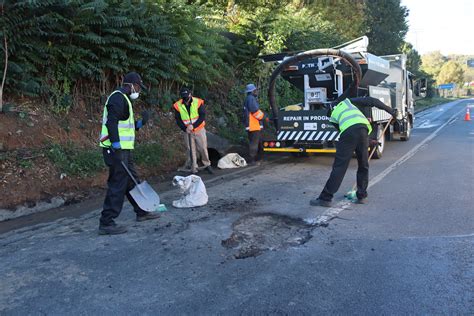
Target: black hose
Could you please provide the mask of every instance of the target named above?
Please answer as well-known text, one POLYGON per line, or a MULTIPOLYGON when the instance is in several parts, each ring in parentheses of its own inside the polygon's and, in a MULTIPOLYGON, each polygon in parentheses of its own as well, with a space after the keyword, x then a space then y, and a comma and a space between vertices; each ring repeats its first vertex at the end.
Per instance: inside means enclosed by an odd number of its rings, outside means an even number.
POLYGON ((304 60, 314 58, 320 56, 329 56, 342 58, 345 62, 351 66, 355 73, 355 79, 348 88, 344 91, 342 95, 337 98, 335 102, 339 102, 344 99, 347 98, 352 90, 357 90, 361 80, 362 71, 359 65, 351 55, 341 50, 333 49, 316 49, 303 52, 289 58, 280 63, 273 72, 270 78, 268 92, 269 103, 271 107, 274 123, 277 130, 279 130, 278 118, 279 114, 279 110, 276 105, 275 96, 275 86, 277 78, 286 67, 296 64, 304 60))

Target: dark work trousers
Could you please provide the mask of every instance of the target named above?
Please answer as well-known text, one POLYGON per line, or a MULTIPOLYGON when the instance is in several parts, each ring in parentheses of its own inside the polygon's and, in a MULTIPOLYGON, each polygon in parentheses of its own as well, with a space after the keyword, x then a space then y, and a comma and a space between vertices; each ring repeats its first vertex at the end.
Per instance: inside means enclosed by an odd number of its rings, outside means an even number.
MULTIPOLYGON (((109 168, 108 187, 100 220, 100 224, 104 226, 114 225, 114 219, 118 217, 121 212, 123 205, 125 195, 132 205, 136 214, 140 216, 147 214, 135 202, 129 192, 131 190, 136 186, 122 165, 119 160, 115 159, 110 149, 103 148, 103 155, 105 163, 109 168)), ((121 150, 122 160, 129 169, 133 176, 138 180, 138 176, 133 163, 131 152, 130 150, 121 150)))
POLYGON ((263 147, 261 141, 260 142, 261 131, 249 131, 248 133, 249 145, 249 163, 252 162, 256 161, 261 159, 263 154, 263 147))
POLYGON ((319 197, 322 200, 331 201, 334 195, 338 190, 342 182, 348 167, 354 151, 355 151, 358 162, 357 179, 357 197, 360 199, 367 197, 368 178, 369 174, 368 155, 368 128, 363 124, 356 124, 345 130, 340 136, 339 140, 336 144, 336 151, 335 158, 330 176, 324 188, 319 197))

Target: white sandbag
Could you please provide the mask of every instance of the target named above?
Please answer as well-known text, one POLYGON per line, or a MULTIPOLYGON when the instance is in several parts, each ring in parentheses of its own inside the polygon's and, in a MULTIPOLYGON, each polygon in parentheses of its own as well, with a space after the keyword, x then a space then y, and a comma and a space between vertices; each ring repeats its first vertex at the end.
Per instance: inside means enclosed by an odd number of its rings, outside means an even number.
POLYGON ((181 198, 172 202, 172 205, 177 208, 189 208, 201 206, 206 205, 208 201, 208 197, 205 186, 202 180, 199 176, 193 175, 185 177, 179 176, 175 176, 172 182, 173 186, 178 186, 180 191, 182 195, 181 198))
POLYGON ((218 168, 223 169, 234 168, 238 168, 247 166, 245 159, 236 153, 230 153, 218 160, 218 168))

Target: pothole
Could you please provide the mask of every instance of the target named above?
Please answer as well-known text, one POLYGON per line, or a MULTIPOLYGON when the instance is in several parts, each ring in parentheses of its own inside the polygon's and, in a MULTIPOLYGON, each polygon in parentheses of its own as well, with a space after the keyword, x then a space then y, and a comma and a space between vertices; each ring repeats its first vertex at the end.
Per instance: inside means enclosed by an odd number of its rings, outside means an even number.
POLYGON ((221 245, 229 249, 234 249, 238 251, 233 256, 238 259, 244 259, 250 257, 255 257, 269 250, 275 250, 302 245, 312 238, 311 232, 313 227, 302 220, 282 215, 270 213, 259 213, 257 214, 250 214, 242 217, 233 223, 233 232, 228 239, 222 240, 221 245))

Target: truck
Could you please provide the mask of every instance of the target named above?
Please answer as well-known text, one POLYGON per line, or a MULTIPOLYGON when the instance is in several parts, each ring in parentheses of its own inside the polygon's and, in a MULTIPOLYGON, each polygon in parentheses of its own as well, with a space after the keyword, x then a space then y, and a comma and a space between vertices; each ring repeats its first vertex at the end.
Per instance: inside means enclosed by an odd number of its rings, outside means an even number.
POLYGON ((289 152, 299 156, 309 153, 335 153, 335 145, 339 138, 339 133, 333 125, 329 123, 326 107, 328 103, 336 103, 355 93, 359 96, 370 96, 378 99, 388 106, 398 110, 397 120, 392 120, 390 114, 377 108, 361 108, 373 128, 370 137, 373 141, 374 158, 381 159, 385 146, 385 142, 397 139, 404 141, 409 140, 414 121, 414 77, 407 69, 407 57, 403 54, 376 56, 366 51, 370 40, 365 36, 332 48, 261 56, 262 61, 277 65, 271 74, 268 90, 268 98, 271 110, 272 133, 264 133, 263 142, 264 153, 289 152), (281 77, 302 92, 301 102, 289 105, 278 104, 274 86, 281 77))

